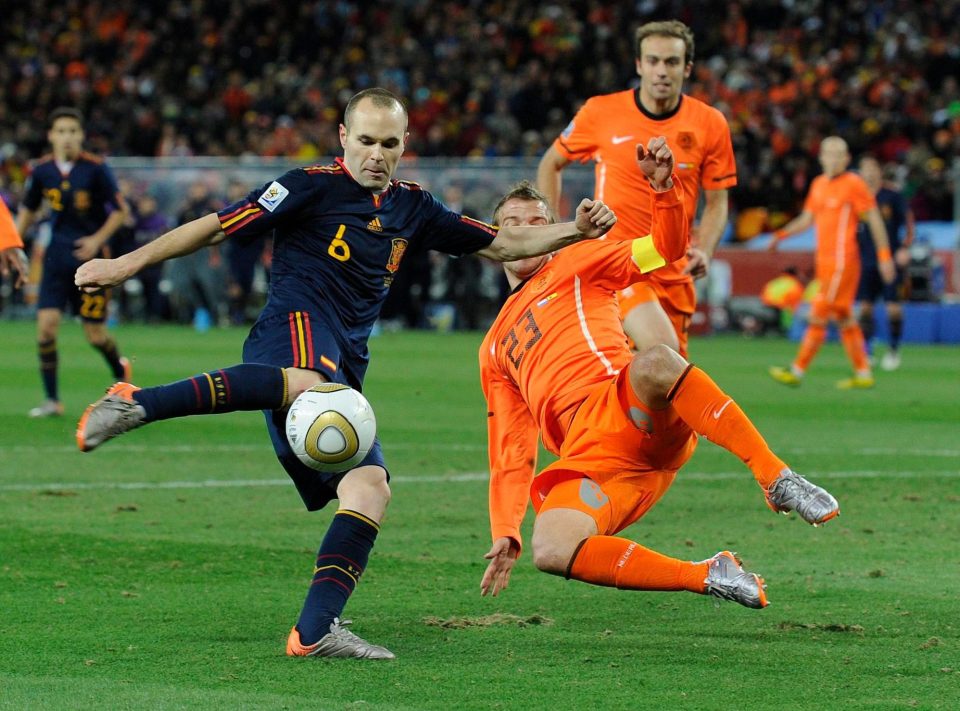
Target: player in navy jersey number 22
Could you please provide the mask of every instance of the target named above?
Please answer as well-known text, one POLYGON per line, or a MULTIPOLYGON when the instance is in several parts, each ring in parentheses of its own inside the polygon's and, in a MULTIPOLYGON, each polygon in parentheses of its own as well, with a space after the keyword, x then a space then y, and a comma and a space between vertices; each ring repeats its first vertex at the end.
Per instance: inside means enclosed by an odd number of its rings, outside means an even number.
POLYGON ((601 201, 582 200, 573 223, 497 228, 452 212, 417 184, 393 179, 407 136, 407 114, 399 98, 382 89, 367 89, 354 96, 347 105, 339 134, 344 155, 333 164, 292 170, 225 209, 197 219, 116 260, 93 260, 76 271, 76 284, 86 292, 119 284, 148 266, 229 238, 246 239, 274 230, 274 250, 268 301, 243 346, 243 363, 163 386, 142 389, 120 382, 87 409, 77 426, 77 443, 83 452, 144 423, 185 415, 263 409, 277 456, 294 482, 308 510, 318 510, 335 498, 340 504, 319 550, 313 577, 300 617, 288 637, 287 654, 388 659, 395 655, 384 647, 368 643, 343 627, 338 618, 364 570, 390 496, 387 471, 378 441, 364 461, 348 472, 330 475, 307 469, 294 455, 284 435, 285 410, 300 393, 325 380, 361 388, 369 357, 367 341, 396 270, 407 248, 433 249, 455 255, 477 253, 501 262, 544 254, 571 243, 605 234, 617 219, 601 201))
POLYGON ((115 378, 131 378, 130 363, 119 352, 106 327, 107 297, 105 293, 78 293, 73 283, 74 272, 80 264, 100 255, 110 238, 126 219, 126 204, 109 169, 102 159, 81 149, 84 137, 82 115, 74 109, 63 107, 52 111, 49 121, 48 139, 52 147, 52 154, 39 159, 32 167, 22 204, 17 215, 17 231, 25 236, 45 200, 50 212, 51 238, 44 252, 37 312, 37 334, 40 371, 46 399, 28 413, 33 417, 59 416, 63 413, 58 391, 58 357, 57 340, 62 314, 69 304, 82 321, 84 333, 89 343, 102 353, 115 378))

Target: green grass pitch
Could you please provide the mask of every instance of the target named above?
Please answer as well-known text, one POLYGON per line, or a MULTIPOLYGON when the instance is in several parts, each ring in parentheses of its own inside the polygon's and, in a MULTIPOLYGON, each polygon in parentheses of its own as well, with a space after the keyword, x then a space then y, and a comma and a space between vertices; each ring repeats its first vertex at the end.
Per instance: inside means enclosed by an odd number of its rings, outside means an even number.
MULTIPOLYGON (((308 515, 274 458, 258 412, 154 423, 84 456, 74 449, 73 426, 82 409, 111 382, 101 358, 83 343, 78 325, 65 323, 61 341, 61 379, 67 417, 33 422, 23 414, 40 399, 31 324, 2 322, 0 374, 0 708, 323 709, 958 708, 960 685, 960 349, 907 346, 900 372, 879 374, 873 391, 842 393, 832 387, 848 370, 838 344, 827 344, 802 388, 791 391, 768 381, 766 366, 789 361, 795 345, 772 339, 711 338, 692 341, 694 357, 742 405, 781 456, 839 498, 843 515, 820 530, 768 511, 747 469, 730 454, 705 441, 664 499, 624 535, 670 555, 700 560, 725 547, 737 551, 769 584, 770 607, 760 612, 686 593, 638 593, 596 588, 538 573, 524 555, 508 590, 495 600, 478 596, 489 536, 486 514, 485 414, 476 372, 480 334, 394 334, 376 338, 366 392, 376 410, 395 494, 366 574, 346 610, 358 633, 397 652, 395 663, 286 658, 283 645, 305 594, 315 552, 333 510, 308 515)), ((123 352, 134 358, 138 385, 157 384, 237 362, 245 332, 126 326, 116 330, 123 352)))

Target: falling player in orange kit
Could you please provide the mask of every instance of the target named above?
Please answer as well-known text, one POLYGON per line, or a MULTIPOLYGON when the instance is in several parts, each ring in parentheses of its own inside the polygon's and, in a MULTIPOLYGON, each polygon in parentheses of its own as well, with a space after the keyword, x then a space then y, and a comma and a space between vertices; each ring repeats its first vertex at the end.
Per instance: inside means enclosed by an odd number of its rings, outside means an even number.
MULTIPOLYGON (((665 345, 656 345, 634 356, 627 347, 619 319, 615 291, 686 253, 689 224, 673 171, 672 155, 662 136, 636 148, 641 174, 652 186, 652 229, 647 236, 631 240, 595 242, 584 249, 574 246, 551 255, 504 264, 512 292, 480 348, 481 380, 487 403, 492 547, 485 557, 490 560, 481 582, 481 594, 496 594, 508 585, 511 570, 521 550, 520 525, 530 498, 537 513, 532 542, 533 563, 542 571, 598 585, 635 590, 684 590, 716 596, 758 609, 767 605, 762 578, 743 570, 734 555, 726 550, 698 563, 669 557, 614 535, 641 518, 664 493, 695 448, 698 433, 739 456, 750 468, 774 511, 794 511, 815 525, 836 517, 840 507, 830 494, 798 475, 773 453, 738 405, 703 372, 665 345), (559 459, 535 476, 537 436, 559 459)), ((502 199, 494 218, 502 226, 546 224, 552 220, 545 196, 528 184, 521 184, 502 199)))
POLYGON ((854 375, 836 383, 839 389, 871 388, 874 382, 862 332, 853 312, 861 268, 856 226, 861 218, 867 223, 876 248, 879 271, 884 282, 890 285, 896 276, 883 219, 872 192, 861 177, 846 170, 851 158, 846 142, 837 135, 822 140, 819 157, 823 173, 812 182, 801 214, 775 233, 769 247, 775 250, 779 241, 815 225, 816 237, 815 267, 819 288, 812 303, 808 325, 795 360, 789 368, 774 366, 769 369, 770 376, 784 385, 797 386, 826 338, 828 322, 832 319, 836 321, 845 351, 854 368, 854 375))
POLYGON ((706 275, 711 256, 725 228, 728 214, 728 189, 737 184, 736 169, 729 126, 721 112, 682 92, 683 80, 691 75, 694 55, 694 37, 688 26, 676 20, 643 24, 636 32, 636 70, 641 80, 639 88, 590 98, 543 156, 538 169, 537 184, 555 210, 559 204, 562 170, 573 161, 595 161, 595 198, 604 200, 615 212, 619 220, 607 239, 628 239, 651 231, 651 192, 634 159, 634 144, 645 143, 652 137, 665 135, 674 153, 688 220, 694 221, 701 187, 704 191, 704 209, 694 233, 694 243, 686 257, 657 270, 648 280, 627 287, 618 294, 624 329, 639 351, 661 342, 687 356, 687 332, 697 303, 692 279, 706 275))

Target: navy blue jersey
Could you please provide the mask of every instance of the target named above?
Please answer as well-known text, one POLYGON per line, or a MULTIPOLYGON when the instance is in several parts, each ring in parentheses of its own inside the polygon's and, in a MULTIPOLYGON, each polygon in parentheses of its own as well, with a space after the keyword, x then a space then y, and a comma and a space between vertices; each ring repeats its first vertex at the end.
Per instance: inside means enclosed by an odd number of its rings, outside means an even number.
POLYGON ((34 166, 28 179, 23 205, 31 210, 37 210, 46 198, 52 214, 52 245, 72 248, 75 240, 95 233, 104 223, 111 211, 119 209, 123 199, 120 195, 116 182, 110 170, 99 157, 83 152, 76 159, 69 173, 63 174, 52 157, 41 158, 34 166))
POLYGON ((249 239, 275 230, 269 294, 261 319, 296 312, 311 312, 323 317, 341 342, 343 352, 364 362, 367 358, 366 342, 403 256, 408 249, 432 249, 454 255, 476 252, 488 246, 497 234, 497 228, 453 212, 417 184, 394 179, 384 193, 376 195, 355 181, 339 158, 334 165, 310 167, 292 170, 218 213, 222 229, 231 238, 249 239))
MULTIPOLYGON (((902 244, 901 232, 906 222, 907 210, 907 202, 901 193, 887 188, 881 188, 876 195, 877 205, 883 219, 889 240, 891 253, 895 253, 902 244)), ((876 268, 877 264, 876 249, 868 225, 862 221, 858 226, 857 235, 862 267, 876 268)))

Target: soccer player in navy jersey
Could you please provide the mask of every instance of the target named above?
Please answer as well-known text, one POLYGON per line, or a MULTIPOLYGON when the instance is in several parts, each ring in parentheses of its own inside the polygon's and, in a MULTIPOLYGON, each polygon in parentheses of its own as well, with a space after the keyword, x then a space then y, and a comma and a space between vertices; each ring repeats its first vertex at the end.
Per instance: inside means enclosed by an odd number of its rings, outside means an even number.
POLYGON ((48 137, 53 153, 40 159, 32 167, 23 200, 17 215, 17 229, 22 236, 35 220, 44 199, 51 213, 51 240, 44 253, 37 314, 37 334, 40 370, 45 396, 44 402, 28 412, 31 417, 59 416, 64 412, 58 393, 58 360, 57 337, 63 312, 68 304, 81 318, 85 335, 89 343, 103 354, 115 378, 129 379, 131 375, 130 363, 119 354, 117 345, 106 329, 107 293, 79 293, 74 285, 73 276, 78 266, 102 253, 109 239, 125 223, 127 207, 110 170, 101 158, 81 150, 84 137, 82 115, 76 109, 61 107, 50 114, 48 137))
POLYGON ((884 283, 879 272, 877 252, 865 223, 859 223, 857 234, 861 263, 861 272, 856 299, 858 303, 860 324, 869 354, 876 327, 874 317, 874 304, 881 296, 884 302, 888 321, 888 348, 881 360, 881 368, 888 371, 897 370, 901 361, 899 349, 903 328, 903 310, 901 301, 904 292, 905 268, 909 261, 909 246, 913 243, 915 227, 914 217, 902 193, 893 185, 885 180, 879 161, 870 155, 860 159, 859 168, 860 175, 876 198, 877 204, 885 224, 896 271, 895 280, 889 284, 884 283), (901 227, 906 234, 901 236, 901 227))
POLYGON ((453 212, 416 184, 393 178, 407 138, 407 113, 400 100, 387 90, 375 88, 361 91, 348 102, 339 136, 345 154, 332 165, 294 169, 221 211, 201 217, 116 260, 96 260, 79 268, 75 283, 86 292, 119 284, 147 266, 225 239, 250 239, 274 230, 274 249, 268 301, 243 346, 243 363, 160 387, 139 389, 128 383, 118 383, 87 409, 77 426, 77 443, 83 452, 147 422, 185 415, 263 409, 277 457, 294 482, 308 510, 318 510, 335 498, 340 503, 319 550, 314 575, 300 617, 288 636, 287 655, 393 659, 388 649, 367 642, 345 629, 338 618, 365 568, 391 494, 379 440, 358 467, 332 476, 305 467, 292 452, 284 432, 285 410, 300 393, 321 382, 334 381, 361 389, 369 358, 367 340, 407 246, 455 254, 477 253, 501 262, 548 253, 567 244, 606 233, 617 219, 601 201, 582 200, 573 223, 497 228, 453 212))

